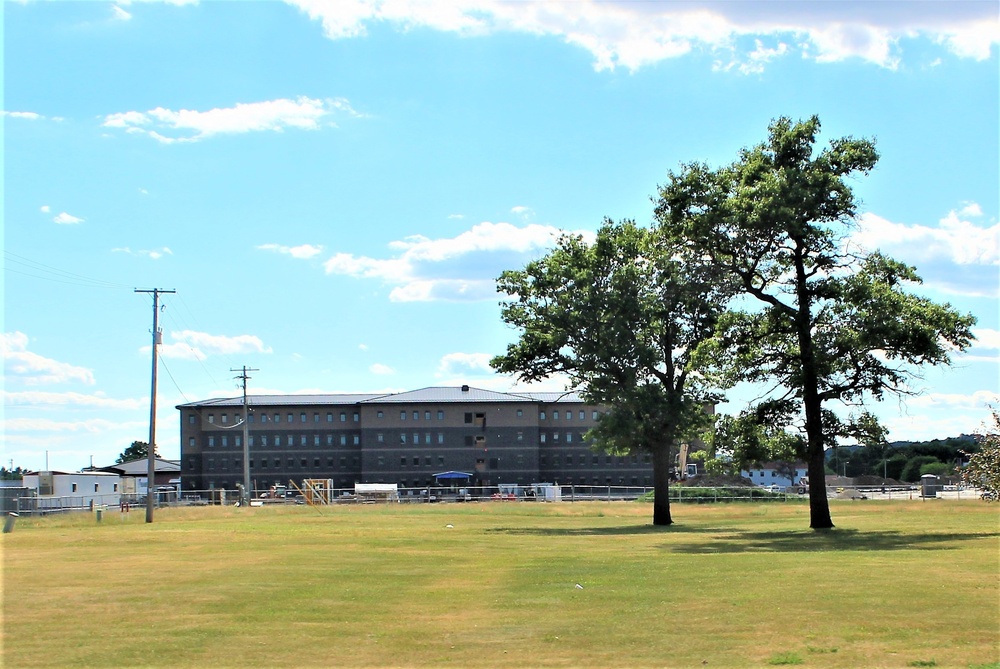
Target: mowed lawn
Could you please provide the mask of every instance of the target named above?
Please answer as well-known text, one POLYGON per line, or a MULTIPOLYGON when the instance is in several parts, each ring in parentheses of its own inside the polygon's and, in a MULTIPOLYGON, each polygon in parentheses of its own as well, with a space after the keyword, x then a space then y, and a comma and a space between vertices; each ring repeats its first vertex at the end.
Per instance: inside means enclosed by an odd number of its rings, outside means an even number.
POLYGON ((649 505, 634 503, 500 503, 433 505, 161 509, 147 525, 140 509, 123 522, 116 509, 98 524, 91 513, 18 520, 14 532, 3 536, 3 667, 283 667, 734 667, 785 664, 813 667, 999 667, 1000 656, 1000 506, 977 501, 833 502, 835 531, 808 531, 808 508, 802 504, 674 505, 675 526, 654 529, 649 505))

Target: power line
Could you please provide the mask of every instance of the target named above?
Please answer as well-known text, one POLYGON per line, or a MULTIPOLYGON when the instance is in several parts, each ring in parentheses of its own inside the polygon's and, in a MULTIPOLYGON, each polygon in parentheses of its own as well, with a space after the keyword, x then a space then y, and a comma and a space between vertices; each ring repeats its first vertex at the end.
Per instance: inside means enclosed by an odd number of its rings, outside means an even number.
POLYGON ((48 265, 14 253, 4 249, 4 271, 43 280, 87 287, 116 289, 129 287, 126 285, 86 276, 48 265), (21 266, 21 270, 10 267, 11 264, 21 266))

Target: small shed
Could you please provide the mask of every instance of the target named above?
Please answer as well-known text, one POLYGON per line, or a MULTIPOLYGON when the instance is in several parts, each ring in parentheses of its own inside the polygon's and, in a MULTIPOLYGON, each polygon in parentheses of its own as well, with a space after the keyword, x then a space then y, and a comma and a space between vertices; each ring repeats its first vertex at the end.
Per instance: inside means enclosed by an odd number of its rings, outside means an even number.
POLYGON ((375 483, 355 483, 355 496, 358 501, 371 503, 378 502, 398 502, 399 500, 397 484, 375 483))

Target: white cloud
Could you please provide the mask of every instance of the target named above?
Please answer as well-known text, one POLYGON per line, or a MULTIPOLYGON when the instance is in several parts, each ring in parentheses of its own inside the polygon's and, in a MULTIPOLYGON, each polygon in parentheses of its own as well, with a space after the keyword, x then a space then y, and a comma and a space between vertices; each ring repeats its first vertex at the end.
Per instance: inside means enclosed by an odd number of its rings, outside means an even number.
POLYGON ((663 3, 590 0, 564 3, 530 0, 513 3, 500 0, 454 0, 448 3, 407 0, 285 0, 319 22, 330 40, 365 36, 369 26, 382 23, 403 30, 425 28, 468 36, 507 32, 554 37, 590 51, 596 71, 621 67, 631 70, 697 50, 732 51, 743 73, 759 71, 768 60, 792 52, 787 46, 766 50, 759 46, 759 40, 797 43, 803 55, 826 63, 855 57, 892 70, 898 66, 902 41, 926 37, 960 57, 986 60, 1000 39, 997 16, 993 2, 864 3, 860 2, 722 2, 714 0, 663 3), (758 46, 747 54, 744 44, 753 38, 758 46))
MULTIPOLYGON (((241 335, 233 336, 215 335, 187 330, 177 332, 171 332, 170 336, 175 342, 168 344, 161 344, 160 349, 160 355, 166 358, 189 360, 204 360, 210 355, 228 355, 248 353, 272 353, 272 349, 265 346, 260 338, 252 335, 241 335)), ((150 346, 141 347, 140 352, 147 354, 152 350, 150 346)))
POLYGON ((362 351, 367 351, 369 347, 366 344, 362 343, 358 345, 358 349, 362 351))
POLYGON ((978 348, 1000 351, 1000 331, 995 329, 983 328, 973 328, 972 331, 977 340, 973 343, 973 347, 978 348))
POLYGON ((389 244, 389 248, 399 253, 394 258, 378 259, 344 253, 337 253, 325 262, 326 273, 363 278, 376 278, 395 286, 390 293, 390 300, 401 302, 447 300, 464 301, 496 298, 495 279, 503 270, 522 267, 526 262, 552 246, 561 231, 553 227, 534 224, 518 227, 508 223, 483 222, 452 238, 430 239, 419 234, 389 244))
POLYGON ((113 15, 116 20, 127 21, 131 19, 132 15, 117 5, 113 5, 112 8, 113 15))
POLYGON ((270 243, 268 244, 258 245, 256 248, 260 250, 266 250, 288 255, 298 259, 308 259, 314 257, 322 252, 323 247, 306 244, 293 247, 270 243))
POLYGON ((118 248, 113 248, 111 252, 118 253, 122 253, 139 257, 147 257, 154 260, 160 259, 165 255, 173 255, 172 250, 168 247, 162 247, 159 249, 146 250, 142 249, 134 251, 127 247, 120 247, 118 248))
POLYGON ((369 371, 373 374, 380 375, 390 375, 395 374, 396 370, 389 366, 384 364, 379 363, 375 363, 369 367, 369 371))
POLYGON ((906 403, 910 408, 933 409, 965 408, 970 409, 982 408, 995 403, 1000 399, 994 391, 981 390, 968 394, 929 393, 906 399, 906 403))
POLYGON ((18 418, 4 420, 4 431, 16 432, 42 432, 55 433, 62 432, 99 434, 129 426, 138 427, 145 424, 140 422, 121 423, 104 419, 92 419, 77 421, 60 421, 49 419, 27 418, 18 418))
POLYGON ((102 393, 90 394, 85 394, 73 392, 60 393, 37 391, 3 391, 4 404, 9 406, 22 405, 57 407, 87 407, 132 410, 148 406, 148 400, 140 399, 114 399, 106 397, 102 393))
POLYGON ((0 350, 3 356, 6 383, 17 382, 26 385, 36 385, 79 382, 89 385, 95 384, 93 372, 85 368, 49 359, 28 350, 29 339, 27 335, 18 331, 4 333, 0 343, 0 350))
POLYGON ((937 227, 896 223, 870 213, 861 215, 858 228, 851 240, 867 250, 881 250, 890 256, 915 266, 928 285, 953 293, 977 296, 996 297, 1000 290, 1000 224, 995 223, 991 226, 977 225, 960 217, 959 212, 953 211, 941 219, 937 227))
POLYGON ((43 205, 39 208, 41 213, 46 213, 46 214, 51 212, 51 207, 48 205, 43 205))
POLYGON ((28 120, 39 120, 45 118, 41 115, 34 112, 12 111, 4 111, 0 113, 4 117, 28 120))
POLYGON ((958 215, 962 216, 977 217, 984 215, 979 204, 975 202, 967 202, 963 203, 963 207, 958 211, 958 215))
POLYGON ((66 212, 62 212, 52 219, 56 224, 78 224, 84 222, 85 219, 74 216, 66 212))
POLYGON ((457 376, 483 374, 492 374, 493 371, 489 364, 492 355, 487 353, 465 353, 458 352, 447 354, 441 358, 437 376, 457 376))
POLYGON ((122 129, 131 134, 144 134, 162 143, 195 142, 217 135, 267 131, 282 132, 287 129, 316 130, 324 125, 335 126, 330 117, 335 113, 357 117, 362 115, 353 109, 348 101, 343 99, 315 99, 301 96, 293 100, 285 98, 253 103, 240 103, 228 108, 217 108, 206 111, 165 109, 161 107, 144 112, 130 111, 111 114, 105 117, 103 127, 122 129))

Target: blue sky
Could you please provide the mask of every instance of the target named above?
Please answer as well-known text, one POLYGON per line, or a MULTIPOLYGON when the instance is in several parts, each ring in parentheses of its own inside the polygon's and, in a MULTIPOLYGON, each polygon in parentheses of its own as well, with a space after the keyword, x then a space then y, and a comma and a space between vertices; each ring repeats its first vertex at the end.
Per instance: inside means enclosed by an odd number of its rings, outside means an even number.
MULTIPOLYGON (((977 344, 947 369, 927 369, 912 387, 919 395, 872 406, 896 439, 931 439, 979 429, 998 393, 998 233, 998 48, 1000 24, 996 2, 496 2, 492 0, 433 2, 287 0, 283 2, 3 2, 4 465, 69 469, 110 463, 130 442, 148 439, 151 299, 134 288, 177 290, 164 298, 156 439, 165 457, 178 457, 177 403, 239 394, 232 369, 251 366, 251 393, 376 392, 465 383, 498 390, 516 389, 513 379, 493 375, 486 362, 517 335, 500 322, 494 277, 544 253, 560 230, 592 232, 605 217, 649 222, 656 187, 684 161, 730 162, 740 148, 763 140, 771 118, 821 116, 824 141, 845 135, 874 138, 883 158, 872 174, 855 182, 862 204, 857 241, 917 266, 925 281, 918 291, 978 316, 977 344)), ((749 395, 739 388, 721 411, 737 411, 749 395)))

